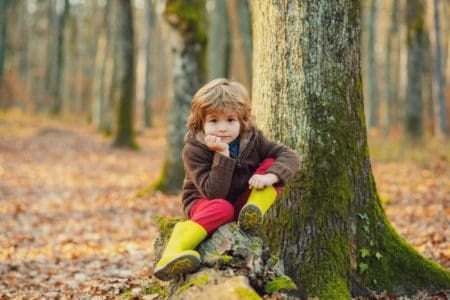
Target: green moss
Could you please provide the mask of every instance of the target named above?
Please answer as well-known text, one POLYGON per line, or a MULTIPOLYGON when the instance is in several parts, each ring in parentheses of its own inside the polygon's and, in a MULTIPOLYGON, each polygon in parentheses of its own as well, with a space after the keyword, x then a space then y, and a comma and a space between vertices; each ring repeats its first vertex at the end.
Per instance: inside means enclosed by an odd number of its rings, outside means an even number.
POLYGON ((372 242, 372 247, 371 252, 376 254, 365 258, 368 268, 366 272, 362 275, 362 280, 367 287, 380 292, 384 290, 399 294, 412 294, 420 290, 433 291, 450 288, 450 273, 437 263, 428 260, 423 257, 404 240, 399 236, 386 218, 384 212, 378 199, 375 202, 375 210, 378 226, 374 228, 375 232, 370 238, 372 242))
POLYGON ((202 285, 204 285, 208 283, 209 282, 209 278, 207 274, 202 274, 197 277, 189 281, 178 289, 176 293, 177 295, 181 295, 184 291, 193 286, 202 285))
POLYGON ((128 299, 132 297, 133 295, 132 291, 127 291, 123 293, 120 295, 120 298, 124 299, 128 299))
POLYGON ((232 261, 233 257, 228 255, 221 255, 220 260, 222 264, 228 264, 232 261))
POLYGON ((141 292, 142 295, 146 295, 157 294, 161 297, 165 299, 166 299, 168 295, 168 291, 166 287, 161 286, 159 283, 155 282, 151 282, 151 283, 143 288, 141 292))
POLYGON ((243 300, 258 300, 262 298, 253 290, 240 287, 234 289, 233 294, 234 294, 239 297, 238 298, 238 299, 243 300))
POLYGON ((143 197, 149 194, 155 190, 153 185, 149 185, 149 186, 143 188, 135 192, 135 196, 138 197, 143 197))
POLYGON ((251 250, 256 250, 262 247, 262 245, 260 243, 256 242, 254 243, 250 246, 251 250))
POLYGON ((288 277, 286 276, 281 276, 283 277, 278 277, 272 280, 267 283, 266 284, 264 288, 266 292, 271 294, 275 292, 277 292, 281 290, 293 290, 297 288, 296 284, 288 277))
POLYGON ((175 224, 181 221, 183 221, 183 219, 179 218, 173 218, 165 216, 155 215, 157 216, 153 216, 153 220, 157 226, 159 231, 162 236, 170 236, 171 233, 175 224))
POLYGON ((168 295, 168 291, 166 287, 161 286, 159 283, 155 282, 150 282, 149 284, 141 288, 141 291, 137 294, 130 290, 126 291, 120 295, 120 298, 124 299, 128 299, 133 298, 134 300, 137 296, 140 300, 142 298, 138 296, 149 295, 151 295, 158 294, 160 298, 166 299, 168 295))
POLYGON ((206 20, 205 9, 205 0, 167 0, 164 14, 170 24, 175 27, 183 33, 185 39, 190 39, 198 41, 203 44, 206 44, 207 38, 207 33, 205 29, 206 20))

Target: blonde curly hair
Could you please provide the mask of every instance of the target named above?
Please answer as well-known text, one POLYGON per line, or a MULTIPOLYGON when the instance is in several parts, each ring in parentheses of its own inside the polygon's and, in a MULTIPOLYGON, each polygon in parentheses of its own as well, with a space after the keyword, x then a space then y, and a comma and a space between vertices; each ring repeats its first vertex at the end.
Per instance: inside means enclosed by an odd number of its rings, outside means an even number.
POLYGON ((243 85, 238 82, 223 78, 218 78, 209 82, 198 90, 193 97, 190 109, 190 114, 187 121, 188 130, 192 133, 202 131, 207 114, 231 110, 237 113, 241 126, 241 131, 244 131, 254 126, 251 115, 251 109, 250 102, 247 90, 243 85))

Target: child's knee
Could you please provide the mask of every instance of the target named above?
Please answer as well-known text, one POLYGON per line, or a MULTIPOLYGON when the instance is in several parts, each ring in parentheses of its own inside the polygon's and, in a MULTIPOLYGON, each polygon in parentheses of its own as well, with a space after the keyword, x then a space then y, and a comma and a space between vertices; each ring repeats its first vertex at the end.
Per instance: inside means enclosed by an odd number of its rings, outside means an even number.
POLYGON ((211 205, 213 205, 218 216, 225 222, 229 222, 233 220, 234 218, 234 208, 232 204, 228 201, 223 199, 213 199, 215 200, 211 200, 211 205))

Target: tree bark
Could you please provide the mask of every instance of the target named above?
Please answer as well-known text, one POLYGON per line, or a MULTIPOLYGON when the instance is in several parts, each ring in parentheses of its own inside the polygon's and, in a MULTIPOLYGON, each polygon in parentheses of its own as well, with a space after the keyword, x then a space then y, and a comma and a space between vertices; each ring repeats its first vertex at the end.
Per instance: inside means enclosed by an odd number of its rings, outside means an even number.
POLYGON ((167 149, 161 177, 154 187, 157 189, 167 193, 175 193, 180 191, 184 177, 184 170, 181 155, 181 151, 184 144, 184 136, 186 132, 186 123, 192 97, 195 93, 205 81, 207 72, 206 63, 206 51, 207 35, 204 28, 206 20, 204 0, 193 0, 188 3, 182 1, 170 0, 166 2, 165 13, 165 19, 173 29, 171 35, 172 40, 173 66, 173 85, 169 108, 170 115, 169 115, 167 135, 167 149))
POLYGON ((413 139, 420 139, 423 135, 423 122, 422 118, 423 108, 423 79, 426 36, 424 20, 425 11, 423 0, 408 0, 406 5, 407 11, 407 45, 408 49, 407 72, 406 112, 405 121, 405 129, 408 136, 413 139))
POLYGON ((400 53, 399 45, 399 27, 399 0, 393 0, 392 4, 390 24, 387 40, 387 44, 385 64, 386 100, 386 111, 384 129, 386 135, 397 121, 398 100, 399 78, 399 51, 400 53), (393 57, 393 51, 395 55, 393 57))
POLYGON ((4 71, 4 66, 6 49, 7 33, 7 16, 6 12, 8 4, 9 4, 9 0, 0 0, 0 84, 1 82, 3 77, 4 71))
POLYGON ((133 20, 132 13, 131 0, 113 0, 116 19, 115 37, 114 70, 114 83, 112 89, 112 96, 116 110, 116 126, 114 146, 121 147, 128 147, 132 148, 136 147, 134 140, 133 124, 135 88, 135 69, 133 20))
POLYGON ((437 113, 436 114, 437 124, 438 122, 437 130, 440 136, 447 137, 449 133, 448 130, 448 122, 446 112, 447 111, 446 106, 444 91, 445 87, 445 83, 443 71, 441 37, 440 21, 439 6, 439 1, 434 0, 434 19, 435 42, 434 65, 435 84, 434 86, 436 91, 435 96, 436 100, 434 101, 436 108, 437 113))
POLYGON ((57 9, 56 16, 56 24, 55 51, 56 59, 54 67, 54 77, 51 83, 51 92, 53 103, 51 109, 51 113, 55 115, 60 114, 62 109, 62 90, 64 71, 64 66, 65 62, 64 57, 65 53, 64 40, 65 42, 64 36, 66 24, 69 15, 70 5, 69 0, 64 0, 64 3, 58 2, 63 0, 58 0, 56 5, 57 9), (62 5, 61 11, 58 12, 60 5, 62 5))
POLYGON ((251 17, 248 0, 227 0, 228 15, 231 35, 231 51, 229 76, 233 79, 239 81, 251 91, 252 71, 252 42, 251 21, 251 17))
POLYGON ((155 31, 155 9, 153 1, 150 0, 145 2, 145 13, 146 25, 145 29, 146 34, 145 57, 146 57, 145 64, 145 74, 143 110, 144 114, 144 127, 151 127, 153 123, 153 118, 151 108, 151 103, 153 99, 154 92, 153 91, 154 86, 152 86, 153 82, 154 65, 153 62, 154 57, 152 52, 153 46, 153 39, 155 31))
POLYGON ((368 101, 369 105, 369 113, 368 124, 370 128, 375 128, 378 126, 379 106, 377 86, 377 75, 376 52, 376 35, 377 13, 377 0, 371 0, 371 1, 368 31, 369 36, 368 49, 369 66, 368 71, 368 75, 369 97, 368 101))
POLYGON ((270 212, 264 228, 273 252, 283 258, 286 272, 300 288, 299 294, 322 299, 348 299, 352 296, 369 294, 373 291, 389 291, 395 293, 410 293, 420 289, 450 288, 450 274, 440 266, 423 258, 397 235, 386 218, 377 193, 369 158, 364 114, 360 62, 360 1, 299 0, 279 1, 252 0, 254 46, 254 59, 253 112, 261 128, 272 138, 293 147, 302 157, 301 167, 291 183, 285 188, 281 198, 270 212))
POLYGON ((217 78, 221 78, 228 77, 229 72, 230 50, 230 32, 229 19, 227 13, 226 0, 209 0, 213 7, 209 16, 208 45, 207 50, 208 72, 208 78, 211 80, 217 78))

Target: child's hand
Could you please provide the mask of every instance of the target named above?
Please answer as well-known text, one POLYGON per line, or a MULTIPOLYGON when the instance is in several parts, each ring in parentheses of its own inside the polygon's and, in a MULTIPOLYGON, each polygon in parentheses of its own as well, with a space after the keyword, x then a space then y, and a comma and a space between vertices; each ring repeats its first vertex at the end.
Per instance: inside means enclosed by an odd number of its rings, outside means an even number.
POLYGON ((229 145, 221 140, 221 138, 213 135, 208 135, 206 136, 205 137, 205 142, 207 146, 209 149, 217 152, 229 157, 229 145))
POLYGON ((248 183, 249 183, 250 189, 252 188, 261 189, 265 187, 270 186, 278 182, 279 180, 278 176, 272 173, 269 173, 265 174, 256 174, 251 177, 248 183))

